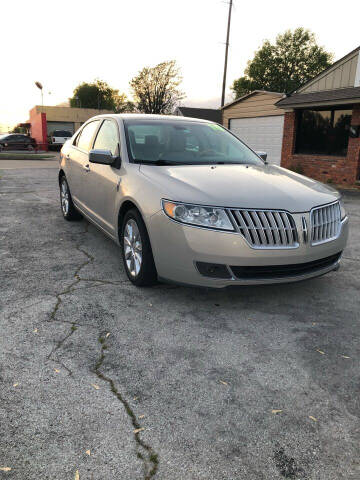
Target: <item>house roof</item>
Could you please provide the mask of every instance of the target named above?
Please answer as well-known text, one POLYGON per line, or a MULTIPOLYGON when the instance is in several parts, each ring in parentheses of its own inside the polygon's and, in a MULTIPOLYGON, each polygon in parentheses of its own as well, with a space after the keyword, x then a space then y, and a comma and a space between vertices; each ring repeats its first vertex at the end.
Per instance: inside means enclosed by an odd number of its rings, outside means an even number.
POLYGON ((315 105, 320 103, 327 102, 345 103, 360 102, 360 87, 350 87, 341 89, 329 90, 300 94, 294 94, 282 99, 275 104, 281 108, 311 104, 315 105))
POLYGON ((259 94, 270 94, 268 95, 283 97, 284 95, 283 93, 267 91, 265 90, 255 90, 251 92, 229 103, 228 103, 221 108, 221 110, 223 110, 246 99, 254 95, 259 94))
POLYGON ((348 85, 344 84, 341 87, 338 85, 332 88, 321 88, 313 91, 309 91, 309 86, 320 82, 326 80, 331 74, 336 75, 336 72, 340 70, 345 63, 357 58, 356 54, 360 51, 360 47, 357 47, 317 75, 277 102, 276 106, 281 108, 307 106, 325 106, 331 104, 336 104, 338 105, 351 103, 360 101, 360 87, 354 86, 349 76, 348 85))
POLYGON ((222 117, 221 110, 217 109, 199 108, 185 107, 177 107, 176 111, 178 111, 185 117, 189 117, 212 121, 217 123, 221 123, 222 117))
POLYGON ((307 81, 299 87, 289 93, 291 94, 296 93, 300 93, 300 91, 304 89, 309 84, 319 77, 323 76, 325 74, 329 71, 334 69, 344 60, 348 57, 350 57, 357 52, 360 51, 360 46, 345 55, 328 67, 319 73, 319 74, 312 78, 307 81))

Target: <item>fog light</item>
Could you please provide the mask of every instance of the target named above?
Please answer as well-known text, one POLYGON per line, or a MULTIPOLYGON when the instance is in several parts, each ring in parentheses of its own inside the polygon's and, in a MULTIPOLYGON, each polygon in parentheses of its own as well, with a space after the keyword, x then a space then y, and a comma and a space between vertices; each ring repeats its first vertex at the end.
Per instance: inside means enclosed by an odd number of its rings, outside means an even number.
POLYGON ((215 264, 203 262, 196 262, 196 265, 198 270, 201 275, 214 278, 230 279, 232 277, 231 276, 226 266, 227 265, 219 264, 215 264))

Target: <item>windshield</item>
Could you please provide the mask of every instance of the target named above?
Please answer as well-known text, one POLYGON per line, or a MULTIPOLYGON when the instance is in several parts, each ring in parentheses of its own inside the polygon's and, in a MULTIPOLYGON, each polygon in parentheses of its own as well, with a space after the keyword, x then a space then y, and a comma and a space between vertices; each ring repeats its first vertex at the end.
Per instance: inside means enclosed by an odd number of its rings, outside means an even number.
POLYGON ((263 165, 262 160, 238 139, 218 124, 213 123, 170 120, 135 120, 124 120, 129 155, 131 160, 136 162, 161 165, 168 164, 248 164, 263 165))

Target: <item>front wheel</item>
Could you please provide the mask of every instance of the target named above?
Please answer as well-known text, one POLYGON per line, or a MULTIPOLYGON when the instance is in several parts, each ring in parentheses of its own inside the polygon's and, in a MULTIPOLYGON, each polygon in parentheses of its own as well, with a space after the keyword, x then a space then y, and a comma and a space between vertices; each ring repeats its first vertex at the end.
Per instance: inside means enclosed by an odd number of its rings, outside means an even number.
POLYGON ((150 286, 157 283, 157 274, 152 252, 151 246, 145 224, 140 214, 135 208, 127 212, 123 220, 121 231, 121 243, 124 265, 127 276, 132 283, 137 286, 150 286))
POLYGON ((60 200, 62 213, 65 219, 69 221, 80 220, 82 216, 76 209, 73 203, 69 187, 65 176, 62 176, 60 180, 60 200))

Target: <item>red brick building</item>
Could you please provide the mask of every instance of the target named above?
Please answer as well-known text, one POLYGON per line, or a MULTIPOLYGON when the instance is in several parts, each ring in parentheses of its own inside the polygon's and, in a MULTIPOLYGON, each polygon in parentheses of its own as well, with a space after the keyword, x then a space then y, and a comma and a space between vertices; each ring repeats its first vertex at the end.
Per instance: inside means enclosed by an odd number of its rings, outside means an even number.
POLYGON ((360 181, 360 46, 335 63, 330 67, 291 94, 277 102, 276 106, 284 110, 285 114, 281 160, 281 165, 313 178, 330 183, 353 185, 360 181))

